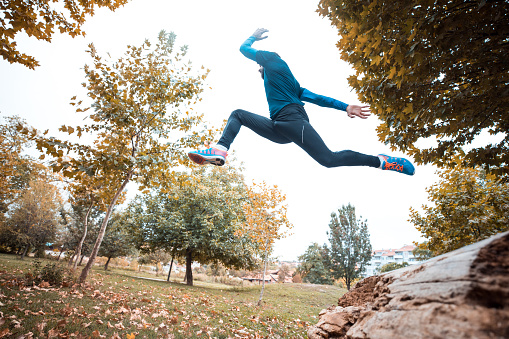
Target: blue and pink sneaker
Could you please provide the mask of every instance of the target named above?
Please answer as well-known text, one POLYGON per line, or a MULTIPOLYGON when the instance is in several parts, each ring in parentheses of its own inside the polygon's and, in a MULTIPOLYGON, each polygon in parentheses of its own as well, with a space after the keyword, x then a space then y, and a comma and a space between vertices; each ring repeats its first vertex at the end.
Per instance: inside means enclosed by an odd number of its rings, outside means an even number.
POLYGON ((383 159, 381 167, 382 170, 389 170, 398 172, 403 173, 409 175, 414 175, 415 171, 415 168, 411 162, 406 159, 397 157, 393 157, 382 154, 377 155, 381 160, 383 159))
POLYGON ((188 153, 189 158, 194 162, 200 165, 211 164, 218 166, 223 166, 225 162, 227 156, 227 152, 219 150, 215 148, 210 148, 203 150, 193 151, 188 153))

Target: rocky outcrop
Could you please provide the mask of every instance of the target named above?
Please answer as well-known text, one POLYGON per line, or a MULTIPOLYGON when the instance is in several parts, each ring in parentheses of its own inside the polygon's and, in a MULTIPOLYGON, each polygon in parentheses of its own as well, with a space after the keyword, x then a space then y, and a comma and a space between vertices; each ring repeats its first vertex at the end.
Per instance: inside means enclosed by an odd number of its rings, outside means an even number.
POLYGON ((316 325, 309 328, 308 335, 310 339, 355 338, 378 338, 383 339, 414 338, 439 339, 470 338, 474 339, 493 338, 509 338, 509 231, 482 241, 431 259, 419 265, 411 266, 384 274, 366 278, 355 285, 353 289, 340 298, 337 306, 321 311, 319 321, 316 325))

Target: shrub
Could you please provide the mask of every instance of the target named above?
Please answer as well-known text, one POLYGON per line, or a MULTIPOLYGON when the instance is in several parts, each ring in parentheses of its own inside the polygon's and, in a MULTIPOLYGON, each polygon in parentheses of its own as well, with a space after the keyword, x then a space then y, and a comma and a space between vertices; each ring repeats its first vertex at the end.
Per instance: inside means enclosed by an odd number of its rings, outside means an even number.
POLYGON ((43 266, 41 261, 37 260, 33 264, 33 269, 25 275, 26 285, 38 285, 42 283, 42 282, 46 282, 50 285, 69 285, 75 282, 75 278, 70 270, 65 267, 62 263, 58 262, 50 262, 43 266))

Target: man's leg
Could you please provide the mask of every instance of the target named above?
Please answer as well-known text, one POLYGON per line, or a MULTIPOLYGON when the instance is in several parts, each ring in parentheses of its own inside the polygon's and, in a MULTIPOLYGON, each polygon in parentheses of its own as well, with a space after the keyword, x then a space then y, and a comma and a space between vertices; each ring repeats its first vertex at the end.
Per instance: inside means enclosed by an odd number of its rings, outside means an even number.
POLYGON ((274 129, 274 123, 271 119, 243 110, 239 109, 232 112, 229 118, 226 126, 220 139, 217 144, 224 147, 228 150, 231 144, 239 132, 241 127, 244 126, 266 139, 281 144, 289 143, 292 141, 282 135, 274 129))
POLYGON ((331 151, 325 144, 320 136, 305 119, 293 121, 275 121, 275 129, 294 142, 311 156, 315 160, 322 165, 329 168, 343 166, 361 166, 380 167, 380 160, 377 156, 373 156, 347 150, 336 152, 331 151))
POLYGON ((384 155, 372 156, 349 150, 337 152, 332 152, 325 144, 319 135, 309 123, 306 119, 291 121, 275 121, 275 128, 279 133, 285 136, 307 152, 312 158, 325 167, 354 166, 366 166, 395 171, 409 175, 414 175, 415 169, 411 162, 403 158, 393 157, 384 155))
POLYGON ((202 151, 194 151, 188 153, 189 157, 196 163, 201 164, 206 164, 208 163, 221 166, 224 164, 228 149, 239 132, 241 127, 244 126, 250 129, 259 135, 273 142, 281 144, 289 143, 292 141, 277 132, 274 128, 274 122, 268 118, 240 109, 232 112, 229 118, 226 126, 221 137, 216 146, 202 151))

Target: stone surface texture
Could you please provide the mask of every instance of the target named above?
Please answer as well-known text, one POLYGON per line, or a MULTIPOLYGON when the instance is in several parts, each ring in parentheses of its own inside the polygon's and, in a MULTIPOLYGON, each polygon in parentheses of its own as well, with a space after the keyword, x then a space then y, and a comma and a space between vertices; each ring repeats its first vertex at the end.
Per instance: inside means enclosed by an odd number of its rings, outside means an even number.
POLYGON ((509 338, 509 231, 493 237, 434 258, 420 264, 407 267, 380 275, 369 277, 359 282, 347 293, 339 299, 337 306, 321 311, 319 315, 319 322, 307 330, 309 339, 358 338, 386 339, 411 338, 443 339, 466 338, 478 339, 491 338, 509 338))

